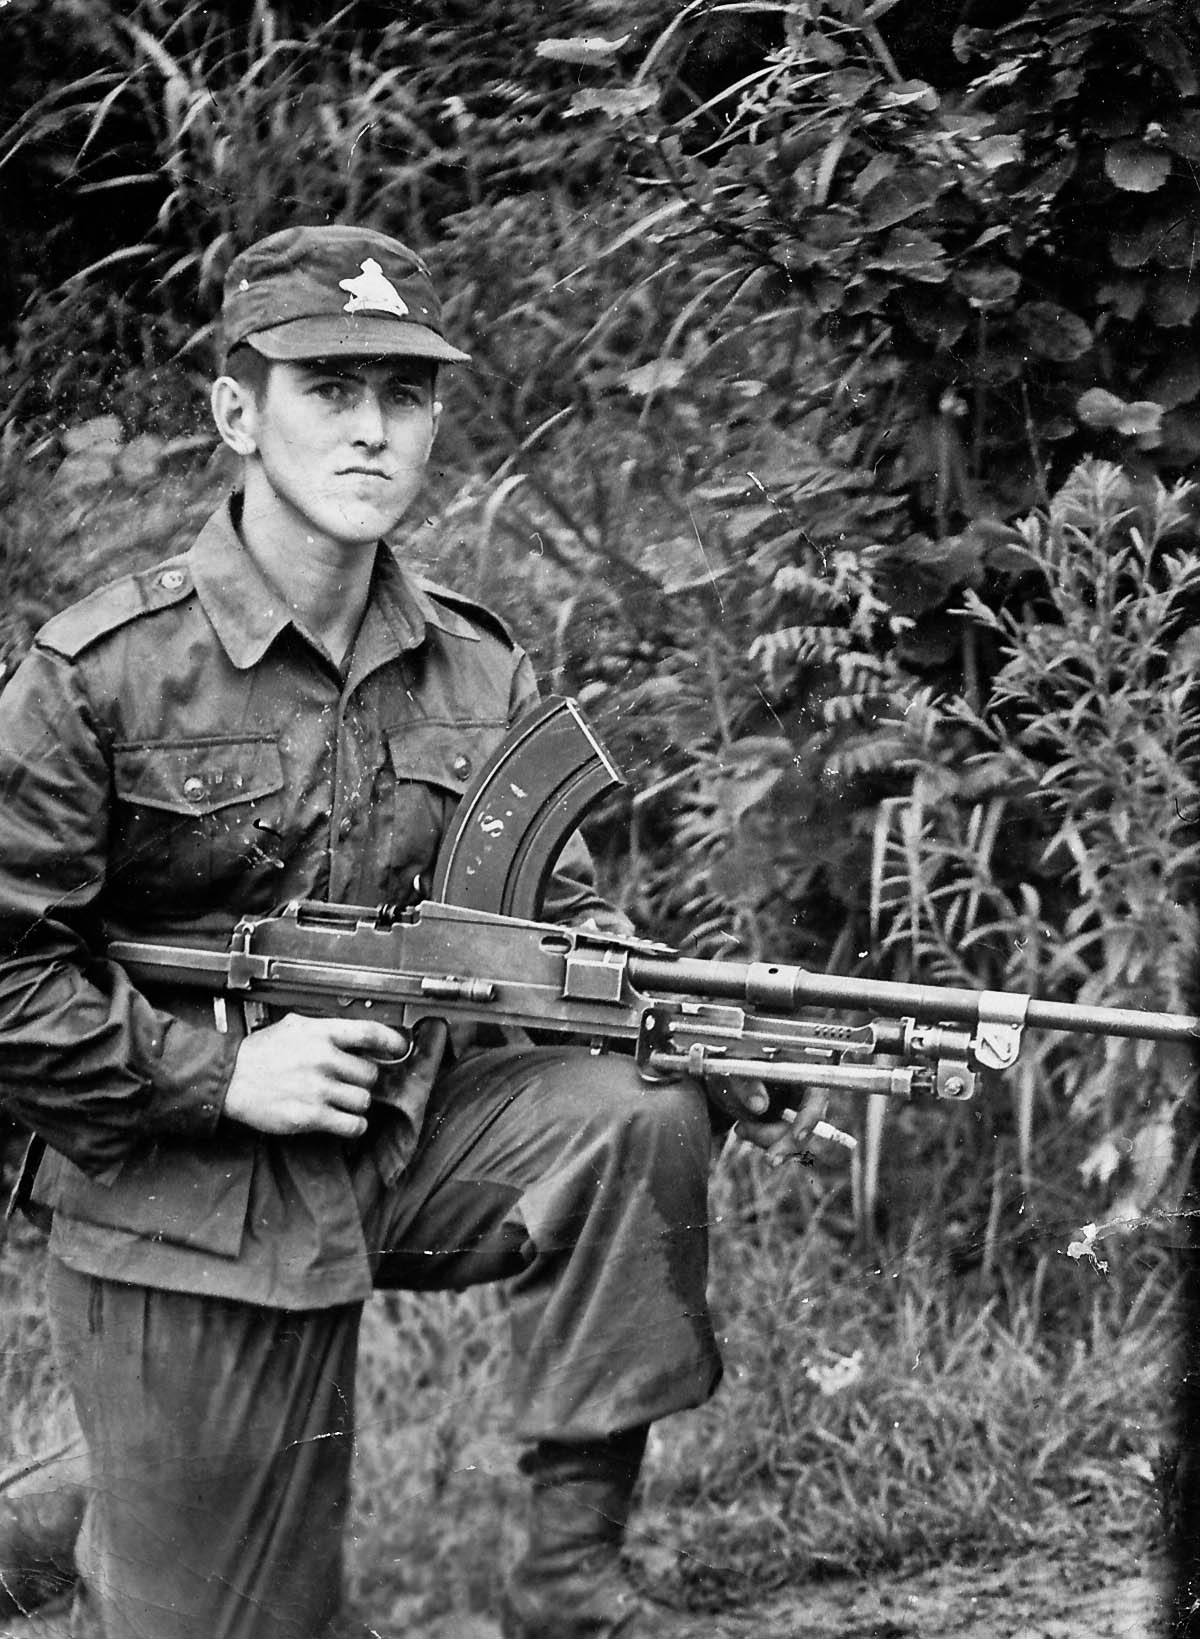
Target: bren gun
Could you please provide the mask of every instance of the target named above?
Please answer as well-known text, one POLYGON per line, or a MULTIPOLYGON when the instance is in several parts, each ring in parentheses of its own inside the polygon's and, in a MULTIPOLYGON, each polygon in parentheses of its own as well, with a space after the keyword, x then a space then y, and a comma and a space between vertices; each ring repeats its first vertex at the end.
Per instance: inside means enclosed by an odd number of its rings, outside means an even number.
MULTIPOLYGON (((237 923, 228 950, 214 951, 154 942, 113 942, 107 952, 136 982, 201 987, 231 1001, 306 1014, 378 1018, 409 1036, 424 1017, 476 1021, 570 1035, 599 1051, 625 1043, 648 1079, 712 1075, 758 1078, 768 1087, 775 1110, 791 1107, 793 1090, 815 1088, 913 1098, 970 1099, 981 1070, 1006 1071, 1017 1062, 1024 1028, 1183 1042, 1198 1038, 1200 1018, 1167 1013, 1047 1002, 1016 993, 846 978, 781 964, 685 958, 665 946, 537 920, 545 882, 567 838, 597 803, 626 783, 572 701, 553 698, 522 719, 465 792, 441 847, 429 896, 410 908, 299 902, 237 923), (808 1012, 831 1011, 879 1014, 870 1023, 854 1025, 807 1018, 808 1012)), ((817 1134, 854 1144, 825 1124, 817 1134)))

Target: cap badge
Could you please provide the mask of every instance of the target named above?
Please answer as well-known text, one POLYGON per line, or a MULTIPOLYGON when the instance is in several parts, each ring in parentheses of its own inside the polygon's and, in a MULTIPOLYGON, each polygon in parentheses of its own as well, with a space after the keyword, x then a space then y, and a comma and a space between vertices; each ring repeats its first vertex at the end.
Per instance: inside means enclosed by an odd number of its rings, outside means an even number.
POLYGON ((362 311, 385 312, 397 317, 406 317, 410 310, 399 293, 384 274, 381 265, 372 257, 361 262, 361 276, 339 281, 339 288, 348 292, 350 297, 343 310, 351 314, 362 311))

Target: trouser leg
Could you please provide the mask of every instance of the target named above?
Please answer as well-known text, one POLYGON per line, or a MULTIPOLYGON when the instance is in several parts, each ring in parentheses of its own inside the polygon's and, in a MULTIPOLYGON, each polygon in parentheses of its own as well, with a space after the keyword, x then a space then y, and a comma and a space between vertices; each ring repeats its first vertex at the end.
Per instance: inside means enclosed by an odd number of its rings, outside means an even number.
POLYGON ((72 1392, 90 1453, 91 1477, 87 1551, 89 1587, 109 1639, 314 1639, 338 1616, 342 1594, 342 1537, 348 1502, 353 1433, 354 1368, 359 1307, 299 1313, 265 1310, 217 1299, 157 1291, 84 1277, 53 1261, 48 1274, 48 1296, 60 1366, 72 1392))
POLYGON ((501 1616, 504 1639, 682 1639, 696 1630, 637 1593, 622 1564, 621 1547, 649 1422, 707 1398, 719 1378, 719 1362, 706 1307, 708 1114, 701 1092, 691 1084, 647 1085, 627 1060, 571 1050, 545 1049, 490 1054, 460 1066, 436 1092, 424 1142, 402 1192, 369 1231, 379 1282, 412 1286, 457 1286, 507 1276, 512 1310, 514 1389, 518 1432, 532 1443, 521 1464, 530 1481, 528 1539, 508 1579, 501 1616))
MULTIPOLYGON (((707 1399, 721 1369, 706 1309, 706 1182, 710 1134, 704 1098, 690 1084, 646 1085, 626 1060, 557 1049, 505 1050, 462 1063, 438 1086, 417 1158, 397 1191, 382 1191, 364 1155, 357 1174, 367 1239, 379 1284, 427 1289, 509 1278, 514 1336, 514 1394, 519 1432, 531 1439, 590 1443, 707 1399)), ((49 1283, 59 1351, 91 1449, 97 1514, 89 1530, 89 1577, 99 1593, 109 1639, 315 1639, 340 1602, 342 1528, 348 1487, 357 1309, 297 1315, 89 1280, 57 1266, 49 1283)))
POLYGON ((442 1079, 432 1101, 421 1146, 398 1192, 378 1199, 365 1224, 377 1284, 424 1289, 509 1279, 517 1432, 527 1439, 591 1440, 644 1424, 707 1399, 720 1379, 720 1362, 707 1310, 707 1173, 712 1132, 703 1095, 691 1083, 648 1084, 627 1058, 554 1047, 502 1049, 470 1058, 442 1079))

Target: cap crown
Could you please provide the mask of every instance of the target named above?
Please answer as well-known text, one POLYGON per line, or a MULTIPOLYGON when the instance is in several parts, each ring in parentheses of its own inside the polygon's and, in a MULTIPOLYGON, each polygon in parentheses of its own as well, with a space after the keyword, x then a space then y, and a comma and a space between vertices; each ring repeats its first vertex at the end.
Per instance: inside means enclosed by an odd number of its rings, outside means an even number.
POLYGON ((224 353, 245 342, 269 358, 298 360, 335 354, 402 355, 452 361, 469 358, 445 340, 440 306, 427 265, 411 248, 376 230, 343 226, 304 226, 280 231, 254 244, 234 258, 226 275, 221 320, 224 353))

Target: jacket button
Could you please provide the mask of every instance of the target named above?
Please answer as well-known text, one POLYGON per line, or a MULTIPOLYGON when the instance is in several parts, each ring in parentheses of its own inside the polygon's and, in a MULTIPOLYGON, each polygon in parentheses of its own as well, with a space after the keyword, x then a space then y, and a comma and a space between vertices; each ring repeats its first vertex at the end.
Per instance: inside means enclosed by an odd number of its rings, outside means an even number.
POLYGON ((183 794, 190 801, 195 802, 202 799, 206 789, 204 780, 197 776, 189 776, 183 783, 183 794))
POLYGON ((453 760, 451 767, 452 772, 456 778, 465 779, 470 775, 472 766, 471 760, 466 754, 460 753, 453 760))
POLYGON ((176 569, 163 571, 158 577, 158 583, 164 590, 173 591, 180 589, 184 584, 186 578, 183 571, 176 569))
POLYGON ((344 838, 348 837, 353 827, 353 821, 350 816, 346 816, 340 823, 338 827, 338 833, 339 837, 344 838))

